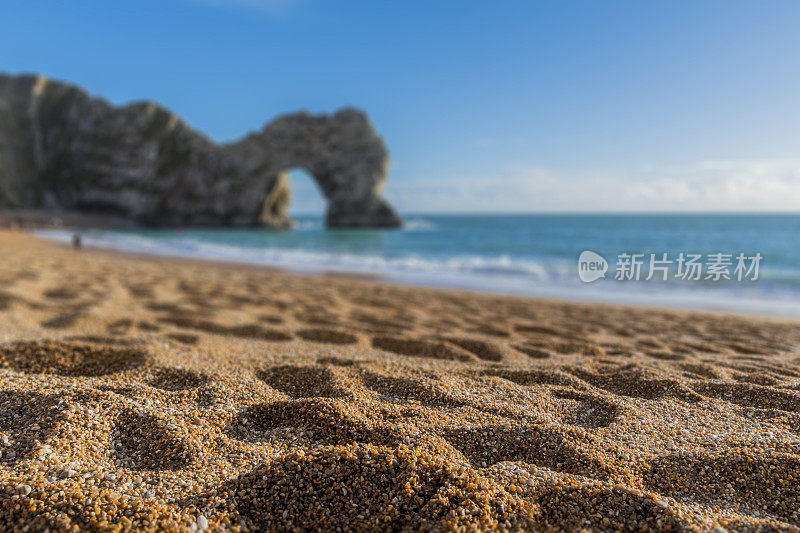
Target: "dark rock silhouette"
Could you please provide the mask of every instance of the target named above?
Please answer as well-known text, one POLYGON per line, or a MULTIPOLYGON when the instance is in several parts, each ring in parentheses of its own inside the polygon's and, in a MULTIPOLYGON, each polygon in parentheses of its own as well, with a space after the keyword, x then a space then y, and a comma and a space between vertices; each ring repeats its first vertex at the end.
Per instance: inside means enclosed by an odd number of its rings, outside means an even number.
POLYGON ((0 75, 0 208, 63 210, 123 217, 148 226, 213 225, 287 227, 292 223, 286 214, 291 195, 287 170, 300 167, 311 173, 327 200, 326 224, 330 227, 398 227, 401 219, 380 194, 387 172, 388 152, 364 112, 348 107, 329 115, 293 114, 280 116, 255 133, 229 144, 217 144, 184 123, 180 118, 150 101, 115 107, 77 87, 32 75, 0 75))

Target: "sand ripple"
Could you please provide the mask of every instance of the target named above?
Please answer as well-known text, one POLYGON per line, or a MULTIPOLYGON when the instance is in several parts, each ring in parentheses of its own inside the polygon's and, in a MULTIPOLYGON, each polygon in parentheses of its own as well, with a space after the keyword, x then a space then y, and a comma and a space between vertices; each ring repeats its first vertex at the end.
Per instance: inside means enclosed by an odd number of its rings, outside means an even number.
POLYGON ((137 258, 87 250, 80 253, 19 235, 1 234, 0 297, 0 527, 4 530, 134 529, 190 530, 199 524, 222 530, 454 530, 463 529, 582 530, 798 530, 800 515, 800 326, 792 321, 562 303, 400 287, 337 277, 304 277, 256 268, 137 258))

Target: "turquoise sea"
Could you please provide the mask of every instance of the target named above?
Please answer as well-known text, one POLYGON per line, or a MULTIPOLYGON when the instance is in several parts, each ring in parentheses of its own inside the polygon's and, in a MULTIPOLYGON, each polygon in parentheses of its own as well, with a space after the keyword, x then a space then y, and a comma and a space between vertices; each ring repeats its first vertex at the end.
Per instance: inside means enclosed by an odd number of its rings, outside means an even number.
MULTIPOLYGON (((282 267, 301 272, 351 272, 378 275, 392 282, 473 289, 484 291, 571 299, 794 316, 800 316, 800 215, 557 215, 406 215, 406 227, 399 230, 324 230, 322 217, 297 217, 297 227, 286 232, 257 229, 205 229, 120 231, 86 231, 84 237, 87 245, 139 253, 196 257, 282 267), (701 254, 704 264, 710 254, 731 254, 730 279, 705 279, 705 270, 700 280, 684 280, 677 276, 677 263, 670 265, 666 282, 661 273, 646 281, 651 253, 674 261, 681 254, 701 254), (583 250, 591 250, 608 260, 607 276, 591 283, 584 283, 578 277, 578 257, 583 250), (615 280, 615 267, 620 254, 643 254, 641 280, 615 280), (760 253, 758 279, 735 280, 736 256, 742 252, 748 258, 760 253)), ((66 241, 72 236, 70 231, 41 231, 44 237, 66 241)))

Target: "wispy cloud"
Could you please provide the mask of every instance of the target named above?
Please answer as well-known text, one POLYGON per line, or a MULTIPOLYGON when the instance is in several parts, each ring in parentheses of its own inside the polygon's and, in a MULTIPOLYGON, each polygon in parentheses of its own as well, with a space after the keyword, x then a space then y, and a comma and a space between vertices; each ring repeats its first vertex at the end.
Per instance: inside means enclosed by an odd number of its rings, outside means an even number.
POLYGON ((703 161, 683 167, 654 168, 628 186, 628 193, 650 203, 667 205, 672 209, 710 210, 719 211, 781 211, 800 210, 800 160, 720 160, 714 161, 703 161))
POLYGON ((731 161, 704 161, 680 166, 650 166, 637 171, 618 173, 560 173, 533 166, 514 166, 503 169, 493 176, 457 176, 404 183, 391 180, 387 182, 386 193, 401 209, 409 211, 476 211, 491 212, 514 211, 600 211, 623 212, 650 211, 674 212, 685 211, 800 211, 800 161, 789 160, 731 161))
POLYGON ((235 8, 247 8, 260 11, 273 16, 284 16, 288 15, 292 8, 303 2, 303 0, 183 0, 184 2, 198 4, 203 4, 222 7, 235 8))

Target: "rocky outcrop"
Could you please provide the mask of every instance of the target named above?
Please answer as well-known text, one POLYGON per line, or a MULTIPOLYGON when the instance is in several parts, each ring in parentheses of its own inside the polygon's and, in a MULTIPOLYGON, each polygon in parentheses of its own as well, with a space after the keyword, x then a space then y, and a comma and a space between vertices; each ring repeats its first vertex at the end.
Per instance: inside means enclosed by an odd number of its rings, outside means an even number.
POLYGON ((259 131, 231 144, 216 144, 165 109, 149 101, 116 107, 76 87, 37 76, 0 76, 0 207, 75 211, 120 216, 151 226, 217 225, 287 227, 292 221, 286 216, 291 196, 287 170, 300 167, 315 179, 328 202, 326 220, 328 227, 398 227, 402 222, 380 193, 387 173, 388 154, 383 142, 363 112, 348 107, 330 115, 293 114, 278 117, 259 131))

